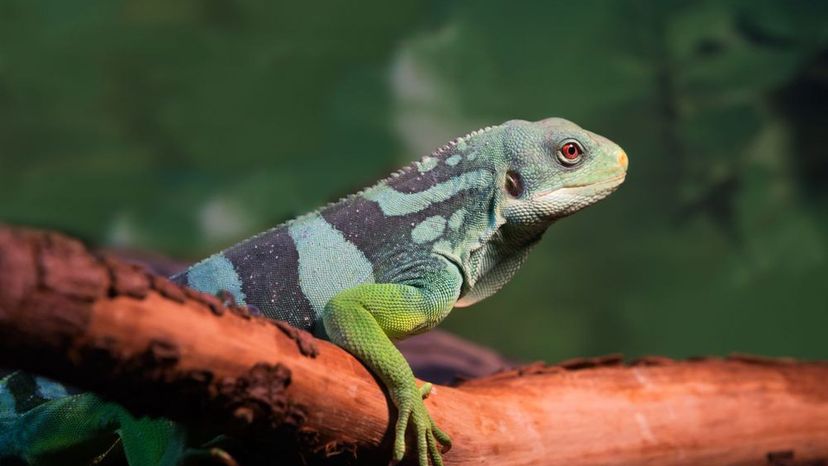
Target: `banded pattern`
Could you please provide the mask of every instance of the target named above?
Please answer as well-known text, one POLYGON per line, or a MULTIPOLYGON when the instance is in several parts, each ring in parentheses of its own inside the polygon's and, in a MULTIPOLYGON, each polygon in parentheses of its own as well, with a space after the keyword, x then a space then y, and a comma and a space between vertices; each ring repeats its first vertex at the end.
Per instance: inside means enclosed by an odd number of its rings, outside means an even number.
POLYGON ((491 197, 495 169, 491 157, 478 157, 478 152, 488 149, 488 142, 482 141, 472 147, 461 138, 401 170, 370 188, 237 244, 196 264, 173 280, 208 293, 231 292, 238 303, 255 306, 267 317, 285 321, 324 337, 320 314, 329 300, 339 292, 363 283, 407 283, 420 279, 424 270, 437 264, 436 254, 445 256, 458 265, 471 253, 464 249, 470 234, 476 244, 488 223, 488 203, 479 201, 491 197))

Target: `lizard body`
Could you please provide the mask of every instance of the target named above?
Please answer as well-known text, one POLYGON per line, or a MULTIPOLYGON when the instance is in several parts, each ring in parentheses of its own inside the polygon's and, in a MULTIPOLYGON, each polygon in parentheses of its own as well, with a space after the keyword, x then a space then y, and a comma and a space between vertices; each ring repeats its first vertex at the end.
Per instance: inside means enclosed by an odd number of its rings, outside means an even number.
POLYGON ((395 430, 394 459, 401 460, 406 451, 405 432, 410 428, 416 433, 419 464, 442 464, 438 442, 450 446, 450 438, 435 425, 422 402, 422 394, 406 361, 391 342, 430 329, 443 320, 453 307, 468 306, 496 292, 512 277, 551 223, 607 196, 624 181, 628 157, 616 144, 563 119, 552 118, 535 122, 515 120, 476 131, 454 141, 365 190, 241 242, 198 263, 171 279, 207 293, 231 292, 237 303, 254 307, 270 318, 283 320, 342 346, 366 364, 383 381, 398 412, 395 430))

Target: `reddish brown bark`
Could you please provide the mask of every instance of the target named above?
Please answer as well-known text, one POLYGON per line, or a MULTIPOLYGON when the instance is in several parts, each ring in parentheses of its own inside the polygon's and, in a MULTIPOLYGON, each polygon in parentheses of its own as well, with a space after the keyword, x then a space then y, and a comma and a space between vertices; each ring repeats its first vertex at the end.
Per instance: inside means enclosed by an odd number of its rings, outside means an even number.
MULTIPOLYGON (((103 394, 140 413, 162 415, 193 424, 208 425, 251 439, 283 444, 312 462, 331 455, 341 459, 358 458, 361 463, 382 463, 389 454, 389 420, 394 414, 376 381, 357 360, 335 346, 286 327, 246 315, 243 310, 225 308, 215 298, 177 287, 164 279, 118 261, 91 255, 80 243, 56 234, 0 227, 0 366, 13 366, 42 373, 103 394)), ((689 465, 825 464, 828 453, 828 364, 751 358, 711 359, 679 362, 658 357, 623 366, 615 356, 604 359, 571 361, 559 366, 535 365, 452 387, 438 386, 426 403, 438 424, 453 436, 455 447, 445 455, 446 464, 689 465)))

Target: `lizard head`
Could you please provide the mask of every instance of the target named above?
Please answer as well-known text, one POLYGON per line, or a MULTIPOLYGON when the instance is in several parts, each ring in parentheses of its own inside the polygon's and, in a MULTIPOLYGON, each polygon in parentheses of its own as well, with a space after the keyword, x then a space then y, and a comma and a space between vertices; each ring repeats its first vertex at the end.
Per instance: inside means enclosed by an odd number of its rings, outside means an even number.
POLYGON ((459 307, 468 306, 494 293, 506 283, 522 264, 529 250, 538 242, 549 225, 559 219, 597 202, 612 193, 625 179, 628 164, 627 155, 619 146, 607 139, 560 118, 551 118, 535 122, 512 120, 483 133, 469 145, 473 147, 485 146, 490 148, 490 166, 496 183, 491 202, 486 204, 485 226, 475 242, 462 266, 466 280, 464 292, 454 306, 459 307))
POLYGON ((535 122, 515 120, 502 124, 504 150, 505 154, 504 165, 499 172, 499 183, 502 188, 499 210, 506 223, 513 225, 532 225, 545 224, 571 214, 604 198, 614 191, 624 181, 628 164, 627 154, 617 145, 604 137, 583 129, 571 122, 558 118, 550 118, 535 122))
POLYGON ((492 294, 505 284, 518 269, 529 251, 540 239, 550 224, 608 196, 624 181, 628 163, 626 153, 617 145, 564 119, 551 118, 535 122, 513 120, 494 127, 487 127, 455 140, 364 194, 365 198, 379 203, 386 215, 416 210, 418 222, 405 221, 416 244, 429 244, 433 252, 458 265, 464 277, 463 289, 455 307, 468 306, 492 294))

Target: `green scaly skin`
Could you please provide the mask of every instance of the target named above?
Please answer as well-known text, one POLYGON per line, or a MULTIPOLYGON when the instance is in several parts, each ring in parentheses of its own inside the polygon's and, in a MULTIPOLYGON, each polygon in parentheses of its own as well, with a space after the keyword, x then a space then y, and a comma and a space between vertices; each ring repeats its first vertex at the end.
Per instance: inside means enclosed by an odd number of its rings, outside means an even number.
MULTIPOLYGON (((407 450, 405 435, 408 429, 414 434, 419 466, 442 465, 440 445, 450 446, 450 438, 436 426, 422 401, 431 384, 417 388, 411 369, 392 342, 433 328, 455 307, 469 306, 491 295, 508 282, 552 223, 606 197, 625 180, 628 156, 616 144, 563 119, 551 118, 535 122, 515 120, 474 132, 457 139, 368 189, 260 234, 199 262, 172 280, 207 293, 230 292, 238 304, 244 304, 270 318, 283 320, 327 339, 354 354, 381 379, 397 409, 393 460, 402 460, 407 450)), ((134 447, 123 437, 124 449, 134 447)))
POLYGON ((367 284, 341 292, 325 307, 324 322, 325 328, 332 341, 350 352, 374 370, 388 389, 391 397, 398 410, 395 432, 394 460, 400 461, 405 453, 405 433, 409 422, 415 427, 420 464, 428 465, 428 454, 436 465, 443 464, 435 439, 447 447, 451 446, 451 439, 435 425, 422 401, 425 392, 417 388, 412 370, 391 341, 413 334, 420 330, 433 327, 448 313, 461 284, 461 276, 447 273, 440 277, 436 277, 426 290, 413 285, 391 284, 367 284))
POLYGON ((119 405, 103 401, 89 393, 70 395, 59 385, 46 379, 16 372, 0 380, 0 457, 15 456, 35 465, 60 464, 64 465, 87 464, 111 449, 120 438, 126 459, 132 465, 174 466, 184 454, 184 432, 181 426, 166 420, 136 419, 119 405))

